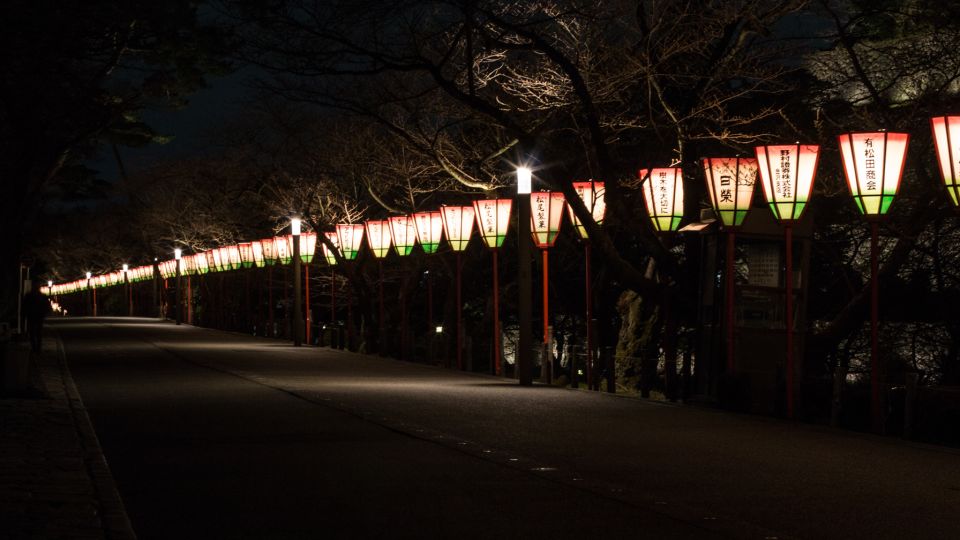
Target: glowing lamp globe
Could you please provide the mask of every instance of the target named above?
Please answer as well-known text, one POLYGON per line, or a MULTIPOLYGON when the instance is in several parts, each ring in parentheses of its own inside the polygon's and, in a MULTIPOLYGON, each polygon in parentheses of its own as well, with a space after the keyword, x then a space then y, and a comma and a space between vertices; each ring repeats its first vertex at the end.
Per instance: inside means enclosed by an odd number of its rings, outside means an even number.
POLYGON ((390 230, 394 248, 396 252, 399 256, 405 256, 410 254, 416 242, 417 237, 414 219, 410 216, 403 215, 389 217, 390 230))
POLYGON ((642 169, 638 173, 642 181, 642 191, 647 211, 654 229, 659 232, 672 232, 677 230, 683 217, 683 192, 682 169, 678 167, 642 169))
POLYGON ((451 249, 455 251, 461 251, 465 250, 471 237, 475 218, 474 206, 443 206, 441 209, 444 231, 451 249))
POLYGON ((244 268, 250 268, 254 265, 253 242, 244 242, 238 244, 237 247, 239 251, 241 262, 241 266, 244 268))
POLYGON ((473 202, 479 234, 487 247, 493 249, 502 247, 508 230, 512 205, 512 199, 492 199, 488 200, 477 200, 473 202))
MULTIPOLYGON (((604 182, 596 181, 589 181, 585 182, 577 182, 573 183, 573 188, 597 224, 601 224, 605 217, 605 187, 604 182)), ((586 228, 577 216, 575 215, 572 206, 567 206, 570 218, 580 238, 587 239, 588 235, 586 228)))
POLYGON ((559 192, 536 192, 531 194, 530 200, 531 208, 531 231, 534 243, 541 249, 552 247, 555 243, 559 233, 566 201, 564 195, 559 192))
POLYGON ((277 256, 277 258, 281 264, 290 264, 292 260, 292 241, 289 237, 290 235, 285 236, 279 236, 274 238, 273 240, 277 256))
POLYGON ((381 258, 386 257, 389 252, 392 241, 389 222, 388 220, 370 220, 365 223, 366 228, 367 240, 373 254, 377 258, 381 258))
MULTIPOLYGON (((333 265, 338 264, 334 250, 328 247, 325 242, 322 246, 324 256, 328 264, 333 265)), ((339 235, 334 231, 324 233, 326 237, 336 250, 339 250, 339 235)))
POLYGON ((260 241, 265 265, 270 266, 276 264, 278 256, 274 238, 265 238, 260 241))
POLYGON ((941 175, 952 202, 956 206, 960 206, 960 116, 941 116, 931 118, 931 123, 941 175))
POLYGON ((838 136, 845 173, 850 191, 861 213, 868 219, 878 218, 886 214, 898 191, 904 167, 909 138, 907 133, 867 132, 863 133, 850 133, 838 136))
POLYGON ((812 192, 819 154, 819 145, 773 145, 759 146, 755 148, 764 196, 776 218, 782 222, 792 222, 800 219, 812 192))
POLYGON ((360 224, 337 224, 337 232, 339 239, 339 248, 344 259, 349 260, 355 260, 358 254, 362 244, 364 236, 364 225, 360 224))
POLYGON ((436 252, 443 237, 443 220, 441 211, 416 212, 413 216, 418 240, 425 254, 431 254, 436 252))
POLYGON ((751 206, 757 176, 758 164, 757 159, 736 157, 722 158, 702 158, 707 189, 712 207, 725 229, 733 229, 741 226, 751 206))

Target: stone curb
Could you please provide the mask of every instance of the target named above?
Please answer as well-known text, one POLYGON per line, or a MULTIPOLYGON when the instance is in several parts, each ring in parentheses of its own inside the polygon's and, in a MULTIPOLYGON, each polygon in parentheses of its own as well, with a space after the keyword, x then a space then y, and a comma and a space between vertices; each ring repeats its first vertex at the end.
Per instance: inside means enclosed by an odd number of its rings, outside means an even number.
POLYGON ((100 518, 106 540, 136 540, 136 537, 95 432, 67 364, 64 348, 60 336, 53 332, 56 344, 57 363, 59 368, 66 397, 83 450, 84 465, 95 489, 100 511, 100 518))

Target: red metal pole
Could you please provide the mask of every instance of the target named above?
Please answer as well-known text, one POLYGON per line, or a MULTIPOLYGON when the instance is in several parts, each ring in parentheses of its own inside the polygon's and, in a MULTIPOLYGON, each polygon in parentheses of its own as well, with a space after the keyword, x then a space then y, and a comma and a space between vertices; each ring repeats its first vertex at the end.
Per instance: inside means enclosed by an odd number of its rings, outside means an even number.
POLYGON ((384 318, 385 318, 384 297, 384 282, 382 258, 378 258, 378 273, 379 277, 378 282, 379 311, 378 318, 378 352, 383 356, 386 352, 384 318))
POLYGON ((331 265, 330 299, 330 321, 332 326, 336 320, 336 299, 335 294, 336 274, 334 269, 331 265))
POLYGON ((588 379, 592 379, 593 349, 594 351, 592 316, 592 289, 591 266, 591 247, 588 240, 584 245, 585 269, 585 295, 586 317, 586 339, 587 343, 586 366, 588 379))
POLYGON ((457 337, 456 341, 457 345, 457 368, 463 370, 462 357, 462 309, 461 258, 461 251, 456 251, 456 297, 457 321, 456 327, 457 337))
POLYGON ((878 252, 878 225, 877 221, 871 221, 871 230, 870 260, 871 272, 871 312, 870 327, 871 349, 870 357, 871 363, 871 417, 873 430, 877 433, 882 432, 883 424, 881 405, 881 388, 882 370, 879 362, 878 345, 878 318, 879 298, 878 275, 879 271, 878 252))
POLYGON ((785 280, 786 298, 786 311, 785 322, 786 326, 787 366, 786 380, 787 418, 794 418, 794 380, 793 311, 793 269, 792 226, 788 224, 785 228, 786 256, 785 266, 786 272, 785 280))
POLYGON ((268 268, 268 281, 267 285, 268 293, 268 331, 265 335, 272 337, 274 336, 274 330, 275 326, 274 315, 273 292, 272 281, 272 264, 268 268))
POLYGON ((95 286, 92 290, 93 310, 93 317, 97 317, 97 300, 96 289, 95 286))
POLYGON ((309 264, 305 264, 304 267, 305 281, 304 279, 305 295, 305 341, 307 345, 311 345, 311 318, 309 276, 309 264))
POLYGON ((186 302, 187 306, 187 320, 188 324, 193 324, 193 319, 192 286, 192 277, 188 275, 187 278, 187 298, 186 302))
POLYGON ((432 278, 428 270, 427 277, 427 294, 428 298, 427 300, 428 322, 428 332, 434 332, 433 298, 433 293, 432 278))
POLYGON ((549 295, 548 250, 543 248, 542 253, 543 271, 542 282, 543 290, 542 294, 543 312, 543 343, 547 343, 549 339, 549 295))
POLYGON ((498 266, 498 254, 497 249, 493 249, 493 311, 494 319, 493 336, 494 358, 494 374, 498 376, 501 374, 500 328, 499 309, 499 289, 498 266))
POLYGON ((735 297, 734 289, 735 285, 734 265, 735 251, 735 232, 731 230, 727 232, 726 261, 726 310, 727 332, 727 348, 726 352, 727 362, 727 372, 732 374, 735 370, 735 342, 735 311, 734 307, 735 297))

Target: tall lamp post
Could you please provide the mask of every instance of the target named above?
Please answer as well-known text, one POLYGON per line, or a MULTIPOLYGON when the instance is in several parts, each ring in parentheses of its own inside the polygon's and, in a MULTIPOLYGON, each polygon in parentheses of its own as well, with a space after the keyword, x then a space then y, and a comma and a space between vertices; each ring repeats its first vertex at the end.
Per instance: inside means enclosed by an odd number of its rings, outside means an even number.
POLYGON ((292 254, 293 276, 293 333, 293 344, 296 348, 302 345, 303 333, 302 293, 301 272, 300 244, 301 228, 301 220, 295 217, 291 219, 292 254))
POLYGON ((726 302, 726 371, 732 374, 735 370, 735 264, 735 232, 741 225, 750 208, 755 186, 758 165, 755 158, 702 158, 707 189, 712 207, 726 232, 725 280, 726 302))
POLYGON ((181 269, 182 251, 179 247, 174 250, 175 260, 175 272, 176 282, 175 305, 175 316, 176 326, 181 324, 180 302, 181 286, 181 269))
MULTIPOLYGON (((592 366, 594 362, 594 343, 592 313, 593 300, 592 295, 591 260, 591 247, 588 233, 585 226, 575 214, 572 207, 568 203, 567 208, 573 225, 579 236, 583 240, 585 265, 584 269, 585 281, 586 353, 586 361, 588 366, 592 366)), ((602 224, 605 217, 605 182, 592 180, 585 182, 573 182, 573 188, 597 224, 602 224)), ((613 373, 608 381, 612 381, 613 373)))
POLYGON ((879 359, 878 328, 879 311, 878 240, 879 223, 884 219, 898 191, 904 167, 909 138, 908 133, 864 132, 839 135, 839 143, 846 177, 850 191, 861 213, 870 225, 871 314, 870 318, 871 366, 871 421, 873 430, 878 433, 882 431, 883 425, 882 402, 882 383, 885 371, 879 359))
POLYGON ((819 145, 802 145, 798 143, 790 145, 773 145, 759 146, 755 148, 764 196, 776 218, 784 225, 785 243, 785 283, 786 307, 785 320, 786 350, 786 394, 787 418, 794 418, 794 365, 793 260, 792 228, 794 223, 799 220, 807 205, 813 186, 819 154, 819 145))
POLYGON ((532 281, 530 263, 530 248, 531 208, 530 204, 532 181, 532 170, 526 167, 518 167, 516 171, 517 177, 518 241, 518 289, 519 297, 518 302, 519 332, 516 356, 516 365, 519 383, 523 386, 531 386, 533 381, 533 357, 531 327, 532 317, 532 281))
POLYGON ((125 288, 128 304, 128 316, 131 317, 133 316, 133 305, 132 290, 130 285, 129 272, 129 264, 122 264, 122 272, 124 280, 125 288))
POLYGON ((365 224, 368 243, 377 262, 378 268, 378 350, 381 355, 385 355, 386 349, 384 290, 383 260, 389 253, 392 241, 389 220, 368 220, 365 224))
POLYGON ((92 307, 91 312, 93 317, 97 317, 96 300, 96 290, 92 286, 91 280, 92 276, 92 272, 86 272, 87 291, 90 291, 92 301, 90 306, 92 307))
MULTIPOLYGON (((417 239, 415 222, 411 216, 402 215, 389 217, 391 234, 394 248, 398 256, 405 257, 411 253, 417 239)), ((401 282, 400 300, 401 324, 401 358, 407 359, 410 347, 407 302, 407 296, 401 282)))
POLYGON ((494 354, 492 370, 495 375, 501 375, 501 337, 500 325, 499 292, 498 249, 503 245, 509 224, 512 203, 511 199, 474 200, 474 206, 478 229, 481 237, 488 248, 492 250, 493 298, 493 348, 494 354))
POLYGON ((445 234, 450 247, 455 253, 456 295, 456 314, 457 318, 456 331, 456 346, 457 368, 461 370, 464 368, 463 363, 462 292, 462 253, 467 247, 472 234, 475 217, 475 211, 473 206, 443 206, 441 209, 445 234))

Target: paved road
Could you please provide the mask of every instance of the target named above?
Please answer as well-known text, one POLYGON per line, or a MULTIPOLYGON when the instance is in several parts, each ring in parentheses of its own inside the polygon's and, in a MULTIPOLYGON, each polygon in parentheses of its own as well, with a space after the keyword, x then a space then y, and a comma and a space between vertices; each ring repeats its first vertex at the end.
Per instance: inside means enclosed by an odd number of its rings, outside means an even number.
POLYGON ((789 538, 960 538, 960 452, 749 416, 657 404, 594 393, 545 387, 521 388, 509 381, 324 349, 288 347, 274 341, 137 319, 74 319, 57 324, 78 387, 91 416, 134 527, 140 538, 494 537, 789 538))

